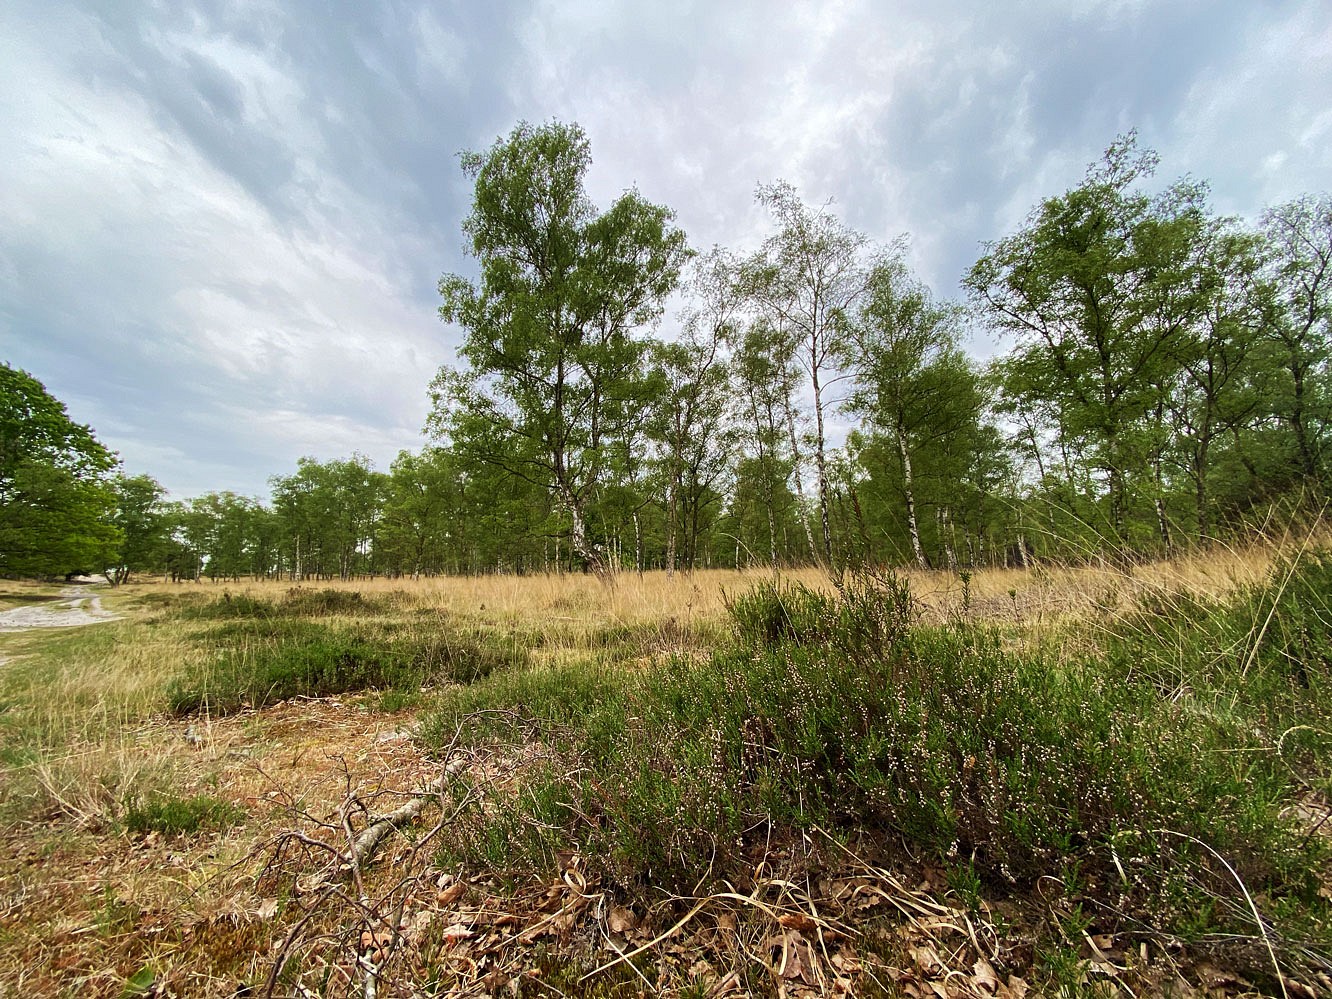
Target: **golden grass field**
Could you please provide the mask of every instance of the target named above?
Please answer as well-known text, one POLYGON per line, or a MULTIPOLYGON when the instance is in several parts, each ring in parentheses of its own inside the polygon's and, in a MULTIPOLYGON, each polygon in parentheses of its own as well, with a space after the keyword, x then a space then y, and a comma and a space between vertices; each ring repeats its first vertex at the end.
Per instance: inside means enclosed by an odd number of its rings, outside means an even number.
MULTIPOLYGON (((396 803, 426 782, 431 766, 408 735, 427 699, 404 711, 384 712, 372 693, 286 703, 216 719, 171 717, 165 710, 167 685, 184 667, 214 652, 197 640, 198 627, 171 615, 173 606, 223 593, 279 597, 295 586, 352 590, 382 598, 403 627, 427 627, 437 615, 482 628, 541 633, 545 638, 528 668, 591 655, 592 638, 614 628, 658 637, 635 648, 638 659, 706 647, 727 632, 726 600, 771 574, 713 571, 690 574, 622 574, 609 583, 582 576, 168 583, 147 580, 100 593, 119 620, 86 627, 0 634, 0 997, 121 995, 131 977, 149 968, 157 983, 139 995, 249 995, 239 988, 262 979, 291 920, 281 921, 260 876, 276 839, 304 816, 330 817, 352 789, 396 803), (126 802, 163 788, 177 795, 210 795, 243 809, 243 823, 196 836, 131 835, 121 823, 126 802)), ((966 582, 956 573, 907 572, 921 615, 929 620, 964 614, 1003 622, 1015 642, 1069 638, 1132 605, 1142 593, 1179 591, 1214 597, 1261 579, 1272 565, 1274 546, 1223 548, 1142 566, 978 570, 966 582)), ((0 612, 55 592, 59 587, 6 582, 0 585, 0 612)), ((830 584, 815 569, 783 574, 821 588, 830 584)), ((332 981, 329 994, 348 994, 354 983, 332 981)), ((374 878, 392 878, 392 860, 374 878)), ((633 656, 613 668, 633 668, 633 656)))

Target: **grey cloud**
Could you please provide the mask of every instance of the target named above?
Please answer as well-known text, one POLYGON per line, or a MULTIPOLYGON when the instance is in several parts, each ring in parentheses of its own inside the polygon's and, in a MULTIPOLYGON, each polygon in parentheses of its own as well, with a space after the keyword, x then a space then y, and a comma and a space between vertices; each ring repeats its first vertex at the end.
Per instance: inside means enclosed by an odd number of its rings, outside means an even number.
POLYGON ((984 7, 962 0, 933 6, 858 0, 842 4, 434 3, 193 0, 171 5, 13 0, 0 14, 0 80, 34 80, 32 93, 0 98, 0 123, 13 135, 0 164, 0 346, 103 430, 134 468, 156 474, 179 495, 216 488, 263 495, 268 475, 288 472, 301 453, 331 459, 359 448, 385 467, 399 448, 418 444, 428 378, 450 354, 454 334, 435 319, 439 273, 470 270, 459 227, 471 200, 455 154, 487 146, 519 120, 578 119, 593 141, 593 193, 606 200, 631 184, 675 209, 695 244, 752 248, 768 223, 751 201, 755 183, 788 178, 812 201, 833 197, 844 220, 880 240, 913 232, 915 264, 941 294, 951 294, 982 240, 1004 235, 1036 201, 1073 183, 1116 133, 1134 125, 1163 154, 1162 181, 1186 172, 1213 178, 1225 210, 1253 213, 1326 177, 1330 38, 1319 3, 1176 0, 1071 5, 1062 0, 984 7))

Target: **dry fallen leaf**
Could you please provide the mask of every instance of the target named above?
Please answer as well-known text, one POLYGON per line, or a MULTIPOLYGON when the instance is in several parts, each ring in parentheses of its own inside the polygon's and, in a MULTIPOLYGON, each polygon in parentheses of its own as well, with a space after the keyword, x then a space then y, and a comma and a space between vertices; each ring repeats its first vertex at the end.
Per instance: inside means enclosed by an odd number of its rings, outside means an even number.
POLYGON ((707 999, 718 999, 734 991, 738 991, 740 987, 740 977, 737 971, 732 970, 709 989, 707 993, 707 999))
POLYGON ((862 970, 861 964, 850 947, 845 947, 833 955, 831 961, 834 967, 846 975, 852 975, 862 970))
POLYGON ((943 970, 943 963, 934 949, 928 946, 919 946, 910 948, 910 956, 920 970, 927 974, 934 974, 943 970))
POLYGON ((441 905, 450 905, 463 895, 466 889, 465 883, 461 881, 456 881, 451 884, 441 888, 436 897, 437 903, 441 905))
POLYGON ((994 969, 986 959, 980 958, 973 964, 972 984, 978 989, 993 994, 998 992, 1000 984, 994 969))
MULTIPOLYGON (((441 931, 439 935, 443 943, 451 945, 459 941, 474 936, 475 932, 467 926, 458 922, 450 924, 441 931)), ((404 937, 411 941, 431 925, 432 920, 422 919, 427 913, 417 913, 417 918, 412 921, 404 932, 404 937)))
POLYGON ((814 932, 819 925, 810 916, 797 912, 780 914, 778 921, 782 926, 804 932, 814 932))
POLYGON ((608 919, 609 930, 614 933, 625 933, 636 928, 639 922, 638 916, 628 907, 616 906, 611 909, 608 919))

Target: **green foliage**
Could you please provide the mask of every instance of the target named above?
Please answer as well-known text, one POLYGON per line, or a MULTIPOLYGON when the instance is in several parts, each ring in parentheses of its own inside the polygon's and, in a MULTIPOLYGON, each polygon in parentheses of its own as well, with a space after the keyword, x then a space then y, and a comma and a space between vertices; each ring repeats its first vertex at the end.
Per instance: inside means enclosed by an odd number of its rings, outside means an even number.
POLYGON ((384 600, 367 596, 359 591, 322 588, 291 587, 280 601, 275 601, 244 594, 233 595, 225 590, 219 598, 209 601, 189 604, 181 609, 180 614, 183 618, 195 620, 211 620, 245 618, 312 617, 343 615, 362 617, 384 613, 387 609, 384 600))
MULTIPOLYGON (((264 544, 253 549, 266 551, 269 566, 278 562, 297 578, 345 578, 377 568, 374 563, 376 524, 389 477, 374 471, 367 457, 355 453, 348 459, 321 463, 310 457, 300 459, 295 475, 272 477, 274 523, 258 525, 273 530, 262 535, 264 544)), ((245 572, 237 549, 212 575, 225 576, 245 572)))
POLYGON ((127 979, 121 994, 121 999, 133 999, 150 996, 156 981, 156 973, 150 965, 145 965, 127 979))
MULTIPOLYGON (((858 829, 895 838, 947 865, 954 890, 972 902, 990 885, 1064 884, 1069 894, 1113 889, 1126 909, 1158 924, 1183 927, 1206 897, 1234 897, 1234 878, 1200 842, 1224 856, 1251 890, 1317 910, 1318 873, 1328 858, 1324 842, 1301 832, 1285 809, 1295 795, 1326 782, 1327 738, 1309 730, 1260 733, 1267 703, 1221 709, 1232 688, 1193 671, 1188 696, 1127 671, 1117 653, 1073 663, 1006 651, 998 634, 960 621, 941 628, 913 625, 909 594, 894 580, 854 579, 838 594, 768 584, 731 602, 739 642, 703 663, 675 660, 637 674, 617 690, 591 670, 509 672, 455 694, 423 729, 428 742, 447 745, 461 730, 489 739, 535 738, 578 761, 529 771, 519 796, 465 810, 453 850, 475 862, 540 866, 560 839, 570 840, 623 883, 646 880, 670 890, 692 890, 699 878, 698 856, 713 857, 709 878, 741 884, 750 865, 746 837, 792 828, 858 829), (467 717, 482 709, 505 720, 501 725, 467 717)), ((1321 718, 1313 698, 1288 705, 1288 720, 1321 718)), ((1220 908, 1209 925, 1235 928, 1220 908)), ((1309 599, 1290 579, 1290 599, 1309 599)), ((1285 654, 1276 647, 1264 654, 1276 665, 1285 654)))
POLYGON ((471 683, 496 671, 525 665, 530 654, 520 638, 480 630, 455 632, 444 626, 406 630, 390 623, 380 627, 358 623, 348 626, 314 622, 307 618, 375 606, 338 591, 304 591, 296 588, 280 603, 227 595, 211 604, 184 608, 180 613, 189 620, 227 620, 200 634, 197 640, 212 656, 172 682, 167 692, 170 709, 179 715, 203 710, 215 715, 232 713, 246 706, 259 707, 296 696, 327 696, 363 690, 417 691, 431 682, 471 683))
POLYGON ((245 819, 245 811, 229 802, 207 795, 183 797, 155 792, 127 806, 123 821, 126 829, 133 834, 156 832, 166 836, 192 836, 206 829, 221 830, 240 823, 245 819))
POLYGON ((1308 481, 1326 471, 1332 401, 1328 383, 1329 367, 1332 363, 1332 195, 1306 196, 1266 211, 1262 228, 1272 250, 1271 266, 1276 295, 1282 306, 1266 334, 1273 368, 1263 387, 1270 401, 1269 412, 1285 425, 1294 441, 1295 469, 1308 481))
POLYGON ((1203 225, 1205 188, 1182 181, 1153 198, 1135 189, 1156 168, 1155 154, 1138 151, 1134 134, 1116 140, 1077 188, 1042 202, 1019 233, 993 244, 965 279, 974 297, 997 326, 1017 336, 1016 348, 1003 367, 1009 397, 1037 412, 1065 446, 1083 452, 1087 465, 1106 476, 1104 528, 1119 543, 1126 543, 1132 476, 1147 466, 1151 457, 1142 431, 1175 367, 1172 356, 1183 331, 1197 316, 1195 245, 1207 228, 1203 225))
POLYGON ((0 574, 15 576, 49 576, 80 572, 99 572, 111 563, 121 534, 109 521, 115 503, 111 476, 118 458, 97 441, 90 428, 69 419, 65 405, 50 395, 41 383, 25 372, 0 363, 0 574))
MULTIPOLYGON (((1284 738, 1283 729, 1310 721, 1332 692, 1332 552, 1320 548, 1275 564, 1267 580, 1226 601, 1208 602, 1180 592, 1148 598, 1140 609, 1119 625, 1106 641, 1111 661, 1129 681, 1146 683, 1171 696, 1181 691, 1225 690, 1228 705, 1214 708, 1220 714, 1259 719, 1262 736, 1274 747, 1284 738)), ((1332 740, 1301 729, 1283 743, 1283 748, 1321 742, 1325 752, 1332 747, 1332 740)))
POLYGON ((434 408, 428 427, 478 463, 490 464, 555 496, 570 520, 570 544, 593 569, 604 569, 604 557, 587 534, 587 511, 608 460, 603 448, 629 439, 646 405, 645 346, 633 333, 658 317, 688 255, 684 234, 673 225, 673 213, 630 190, 599 214, 584 191, 584 178, 591 161, 588 141, 579 126, 554 123, 542 126, 520 125, 484 153, 465 153, 462 167, 475 181, 472 212, 463 225, 481 272, 479 282, 448 274, 440 280, 441 319, 462 326, 465 336, 460 353, 468 367, 460 371, 442 370, 431 387, 434 408))
POLYGON ((132 572, 155 573, 165 571, 170 553, 171 518, 163 501, 165 490, 151 476, 141 475, 131 477, 122 475, 115 480, 116 502, 113 522, 122 535, 117 562, 110 574, 113 583, 118 585, 128 581, 132 572))
POLYGON ((494 671, 477 682, 441 693, 436 710, 421 722, 421 738, 426 743, 441 746, 451 741, 466 719, 469 732, 508 736, 531 727, 567 729, 587 724, 595 716, 609 715, 624 706, 622 683, 596 664, 576 663, 568 665, 494 671))

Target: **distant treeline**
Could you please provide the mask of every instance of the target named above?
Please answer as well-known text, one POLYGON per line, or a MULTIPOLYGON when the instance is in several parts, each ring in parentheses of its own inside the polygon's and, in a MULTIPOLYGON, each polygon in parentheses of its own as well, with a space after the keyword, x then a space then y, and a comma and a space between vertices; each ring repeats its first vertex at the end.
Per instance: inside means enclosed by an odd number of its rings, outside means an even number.
MULTIPOLYGON (((787 183, 760 187, 756 198, 774 219, 769 236, 753 255, 691 251, 671 212, 631 190, 601 212, 582 187, 591 152, 578 125, 521 125, 487 151, 463 155, 463 168, 476 183, 472 214, 463 223, 480 276, 441 279, 442 317, 464 333, 458 361, 431 382, 430 447, 401 454, 386 473, 359 456, 323 463, 303 458, 294 474, 274 477, 267 502, 223 493, 167 504, 153 479, 86 471, 107 484, 104 551, 120 571, 220 577, 566 571, 858 563, 962 566, 1146 555, 1229 536, 1275 511, 1316 510, 1327 485, 1332 384, 1332 197, 1311 195, 1268 209, 1255 225, 1216 214, 1205 183, 1185 178, 1155 192, 1144 189, 1157 161, 1129 135, 1116 141, 1076 188, 1040 202, 1017 233, 990 244, 962 281, 963 301, 939 301, 908 271, 904 241, 881 245, 843 225, 829 206, 808 206, 787 183), (981 365, 962 349, 969 333, 998 336, 1006 352, 981 365), (669 296, 685 303, 671 338, 655 332, 669 296)), ((21 499, 12 478, 0 480, 6 512, 21 499)))

